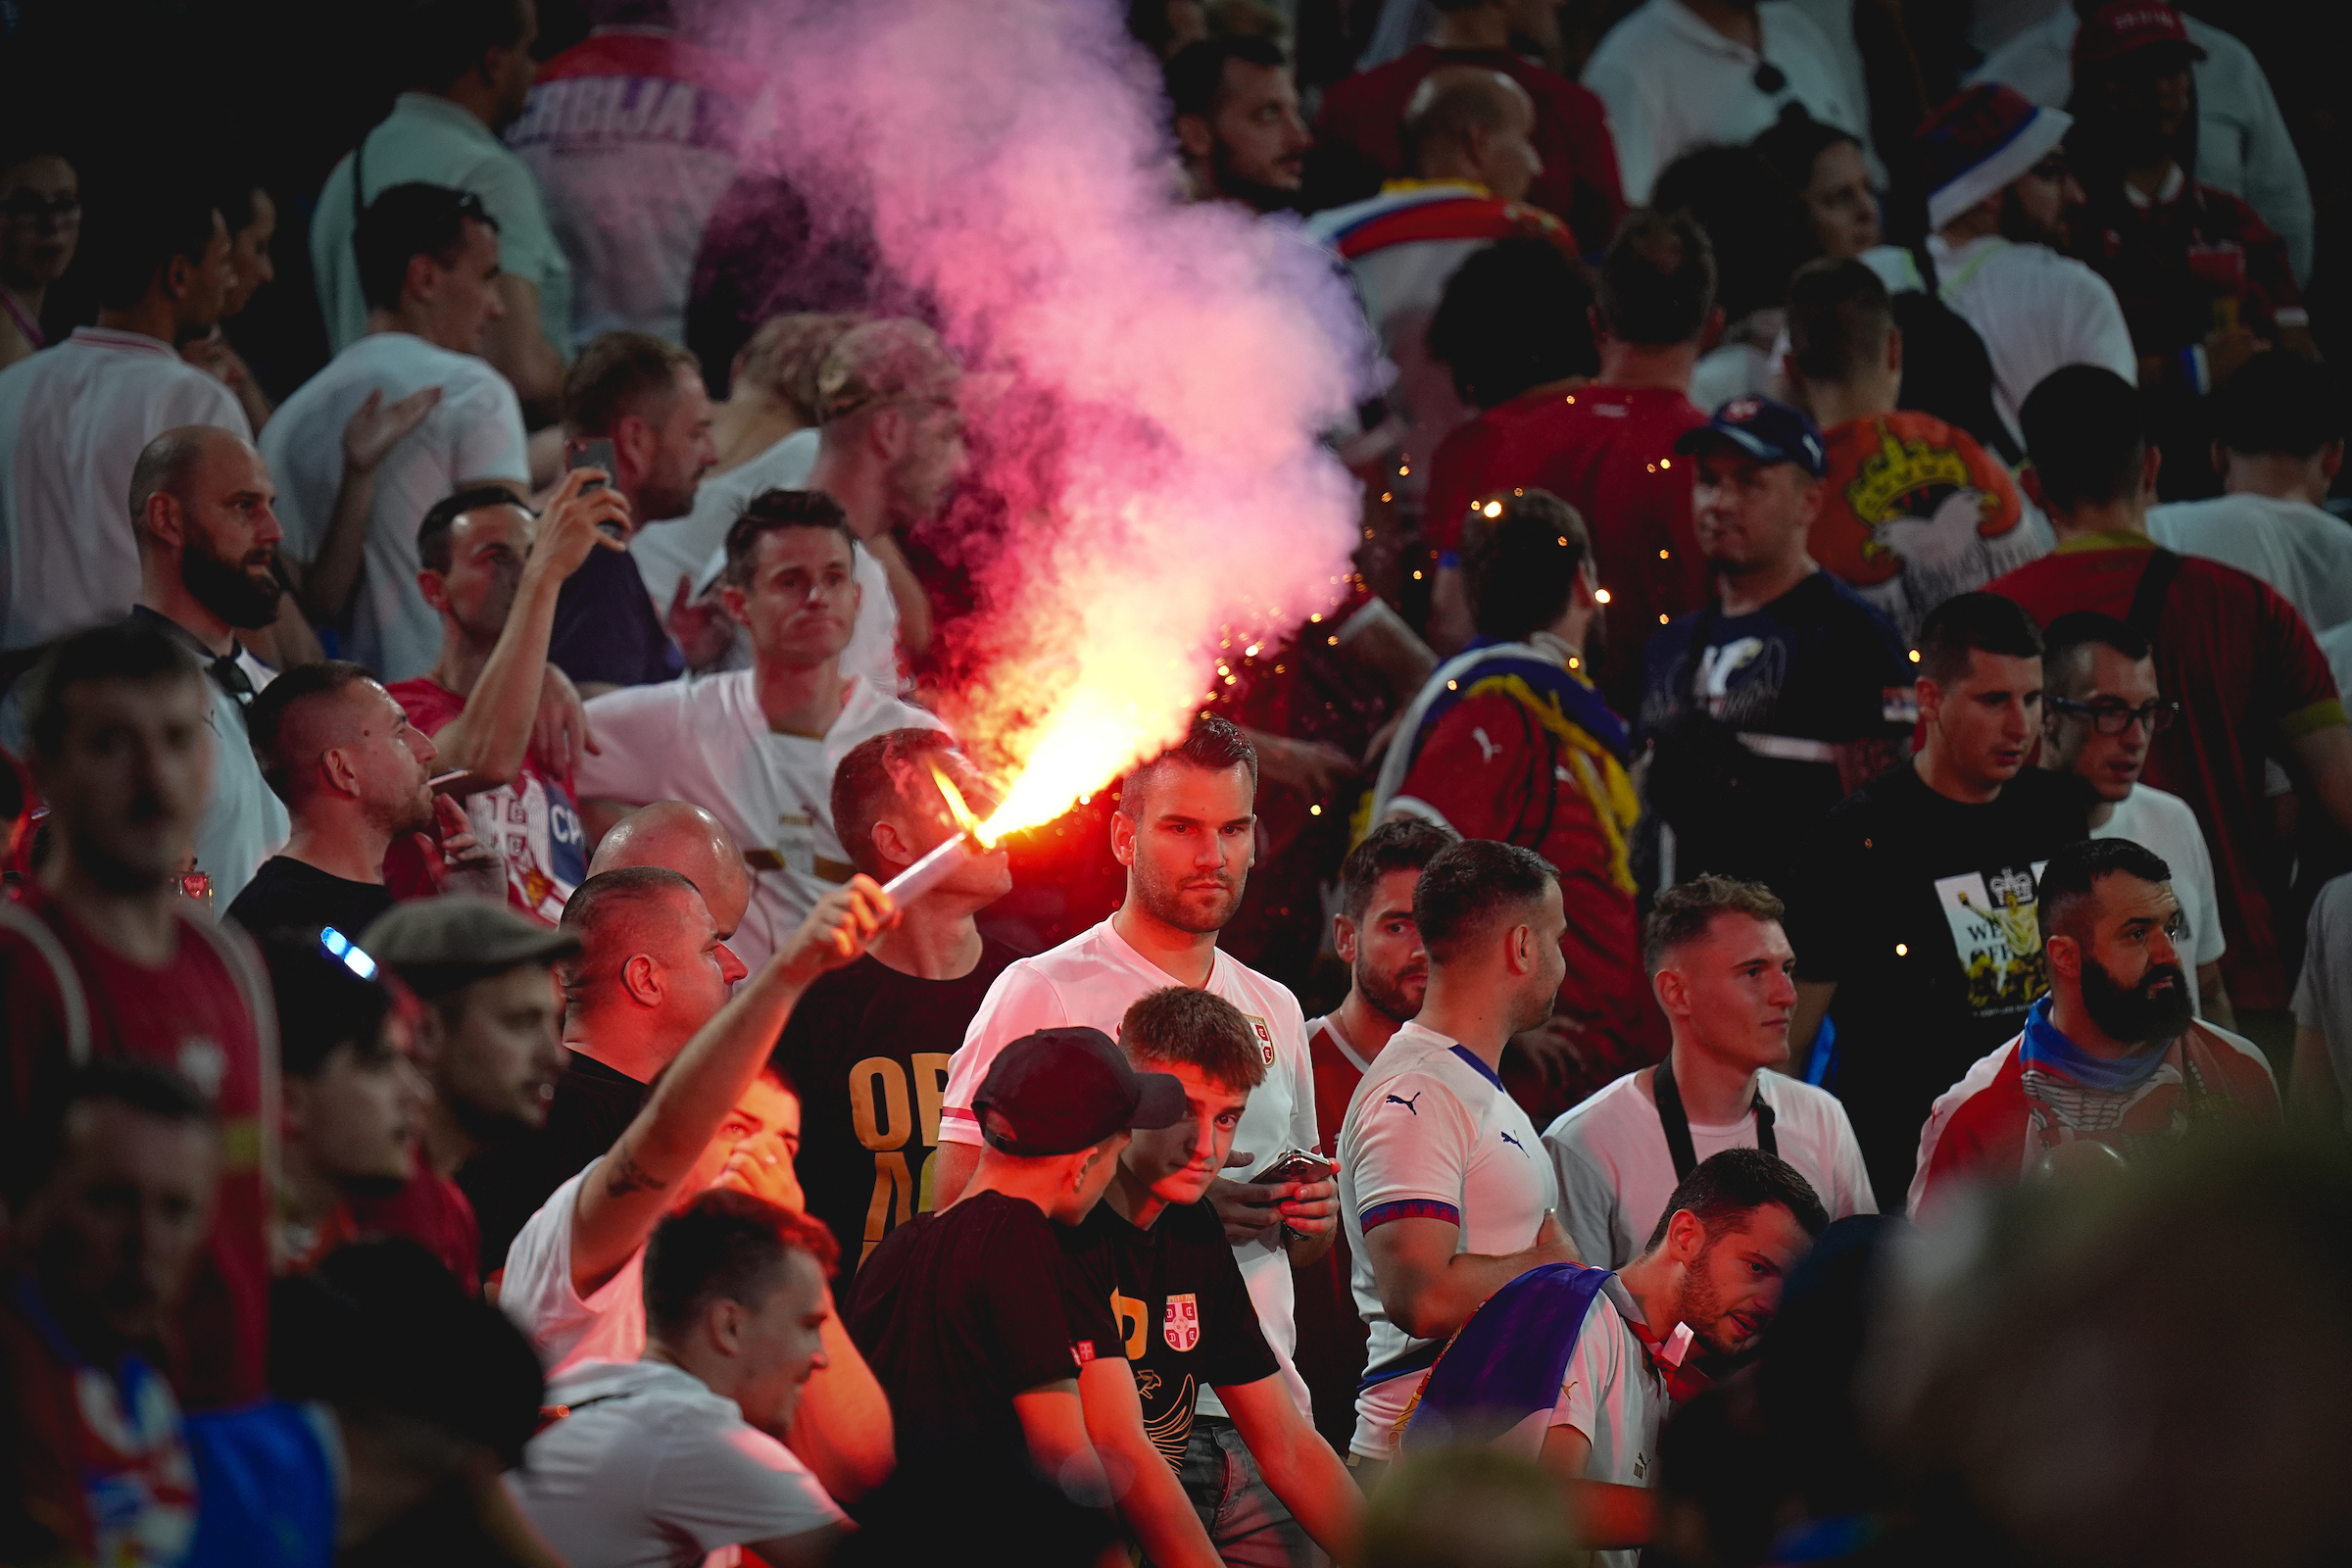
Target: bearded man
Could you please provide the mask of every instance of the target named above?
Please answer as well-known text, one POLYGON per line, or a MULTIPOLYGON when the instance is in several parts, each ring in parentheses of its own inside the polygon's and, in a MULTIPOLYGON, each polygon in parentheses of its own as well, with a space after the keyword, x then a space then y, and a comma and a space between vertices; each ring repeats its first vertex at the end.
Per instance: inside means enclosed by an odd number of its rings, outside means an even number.
POLYGON ((214 788, 196 835, 194 871, 209 878, 215 909, 225 910, 262 863, 285 846, 291 828, 285 807, 270 791, 246 744, 244 710, 275 673, 246 651, 235 634, 271 626, 283 590, 273 568, 282 530, 272 511, 276 493, 266 465, 250 442, 227 429, 187 425, 167 431, 148 444, 134 466, 130 498, 141 566, 141 590, 132 616, 148 620, 187 646, 209 673, 213 728, 220 739, 214 788))
POLYGON ((1916 1218, 1973 1182, 2013 1183, 2028 1173, 2077 1157, 2068 1146, 2094 1142, 2127 1160, 2135 1150, 2212 1120, 2278 1122, 2280 1102, 2270 1066, 2250 1041, 2193 1016, 2191 994, 2178 944, 2186 937, 2170 868, 2161 858, 2131 840, 2112 838, 2074 843, 2051 856, 2039 880, 2038 917, 2051 990, 2032 1007, 2022 1033, 1980 1060, 1936 1102, 1924 1132, 1908 1206, 1916 1218))

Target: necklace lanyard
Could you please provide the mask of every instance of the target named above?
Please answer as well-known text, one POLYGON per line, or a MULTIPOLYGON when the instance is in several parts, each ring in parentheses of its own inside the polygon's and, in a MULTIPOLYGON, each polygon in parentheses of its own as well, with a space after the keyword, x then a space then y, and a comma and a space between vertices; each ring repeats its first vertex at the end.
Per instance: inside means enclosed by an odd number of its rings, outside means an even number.
MULTIPOLYGON (((1659 1116, 1679 1183, 1690 1176, 1697 1162, 1687 1115, 1674 1081, 1670 1054, 1657 1063, 1653 1086, 1659 1116)), ((1778 1154, 1774 1112, 1759 1091, 1753 1094, 1751 1107, 1756 1120, 1757 1148, 1766 1154, 1778 1154)))
POLYGON ((0 307, 4 307, 12 319, 32 350, 37 351, 47 346, 47 341, 38 323, 9 290, 0 286, 0 307))

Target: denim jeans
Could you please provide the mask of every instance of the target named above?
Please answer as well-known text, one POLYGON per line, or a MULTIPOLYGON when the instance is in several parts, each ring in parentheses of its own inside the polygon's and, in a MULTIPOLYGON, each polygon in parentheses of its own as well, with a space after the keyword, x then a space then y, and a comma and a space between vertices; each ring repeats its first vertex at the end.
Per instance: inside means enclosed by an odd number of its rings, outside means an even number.
POLYGON ((1266 1484, 1234 1424, 1223 1418, 1200 1414, 1195 1420, 1179 1477, 1216 1551, 1229 1568, 1318 1568, 1325 1560, 1304 1530, 1266 1484))

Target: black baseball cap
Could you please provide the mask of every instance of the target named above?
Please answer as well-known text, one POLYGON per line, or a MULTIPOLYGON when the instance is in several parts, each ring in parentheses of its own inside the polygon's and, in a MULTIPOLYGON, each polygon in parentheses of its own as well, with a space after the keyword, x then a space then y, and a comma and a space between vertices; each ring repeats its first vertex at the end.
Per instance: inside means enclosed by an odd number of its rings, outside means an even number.
POLYGON ((1163 1128, 1180 1121, 1187 1111, 1183 1082, 1169 1073, 1136 1072, 1118 1047, 1101 1030, 1080 1026, 1039 1030, 1008 1043, 994 1062, 972 1103, 975 1113, 994 1112, 1007 1127, 1008 1137, 990 1133, 983 1113, 983 1133, 993 1149, 1017 1157, 1045 1157, 1085 1150, 1123 1130, 1163 1128))
POLYGON ((1704 424, 1686 431, 1673 445, 1676 453, 1690 454, 1715 441, 1724 441, 1765 465, 1792 464, 1817 479, 1826 472, 1826 452, 1819 428, 1807 414, 1782 402, 1756 396, 1744 396, 1726 401, 1704 424))

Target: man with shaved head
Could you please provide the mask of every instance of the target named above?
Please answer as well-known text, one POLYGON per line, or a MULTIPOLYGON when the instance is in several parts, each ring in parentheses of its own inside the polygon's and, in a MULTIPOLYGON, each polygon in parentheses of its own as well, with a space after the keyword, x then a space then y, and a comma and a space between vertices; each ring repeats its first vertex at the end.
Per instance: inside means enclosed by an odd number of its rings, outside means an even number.
POLYGON ((685 876, 700 891, 723 941, 733 937, 745 914, 751 899, 751 873, 738 843, 721 821, 706 808, 681 801, 659 801, 627 814, 605 833, 588 867, 591 876, 630 866, 665 866, 685 876))
POLYGON ((525 1221, 562 1184, 607 1151, 646 1103, 651 1082, 721 1004, 747 968, 724 944, 749 902, 749 873, 726 831, 701 809, 673 801, 647 808, 616 826, 563 911, 563 927, 580 939, 579 953, 559 968, 565 1004, 563 1026, 565 1065, 539 1132, 483 1152, 462 1169, 457 1180, 474 1204, 481 1231, 485 1275, 503 1266, 509 1246, 525 1221))
POLYGON ((1544 166, 1532 140, 1538 114, 1528 91, 1504 72, 1485 65, 1448 64, 1426 74, 1410 97, 1405 117, 1408 176, 1391 181, 1373 198, 1314 216, 1307 227, 1347 261, 1398 377, 1391 400, 1405 422, 1392 468, 1398 502, 1417 516, 1431 465, 1410 459, 1429 453, 1472 413, 1456 393, 1450 369, 1432 356, 1425 341, 1447 280, 1468 257, 1506 237, 1541 236, 1573 260, 1578 246, 1564 221, 1523 200, 1544 166))
POLYGON ((265 783, 245 738, 245 709, 274 673, 243 648, 236 634, 270 626, 283 590, 271 568, 281 531, 273 513, 274 487, 256 449, 240 435, 215 426, 183 426, 165 432, 148 445, 135 464, 129 501, 139 549, 142 587, 133 616, 149 621, 184 645, 208 671, 215 733, 220 738, 212 794, 197 832, 195 869, 209 878, 216 909, 224 909, 237 898, 260 865, 286 845, 290 824, 285 808, 265 783))
POLYGON ((414 728, 399 703, 360 664, 332 661, 288 671, 270 684, 249 710, 251 740, 266 780, 292 815, 292 833, 282 853, 266 861, 226 912, 257 935, 283 929, 331 926, 355 938, 396 902, 384 879, 385 856, 397 836, 438 829, 444 869, 435 892, 466 892, 495 899, 503 897, 507 876, 497 854, 474 838, 460 808, 434 795, 427 783, 439 755, 431 740, 414 728))

